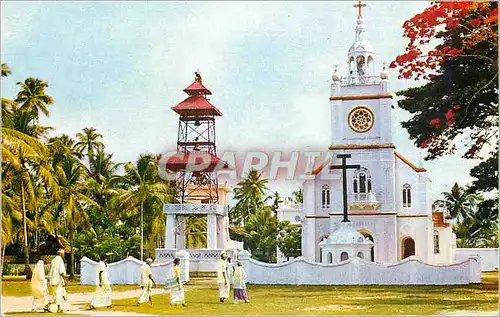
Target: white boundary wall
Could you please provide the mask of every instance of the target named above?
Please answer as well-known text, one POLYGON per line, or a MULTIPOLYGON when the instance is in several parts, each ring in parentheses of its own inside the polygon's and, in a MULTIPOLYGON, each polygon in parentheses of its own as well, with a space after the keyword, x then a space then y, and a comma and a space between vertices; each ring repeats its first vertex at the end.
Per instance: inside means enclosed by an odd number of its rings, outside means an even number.
POLYGON ((249 283, 256 284, 323 285, 453 285, 475 283, 481 283, 481 267, 480 258, 476 255, 471 255, 467 260, 449 265, 432 265, 421 262, 413 256, 395 264, 384 264, 369 262, 359 258, 355 258, 336 264, 324 264, 305 260, 303 256, 281 264, 270 264, 257 261, 249 258, 249 253, 240 253, 240 258, 247 273, 249 283))
POLYGON ((496 271, 499 267, 499 248, 456 248, 456 261, 462 261, 468 258, 472 254, 477 254, 481 257, 482 271, 496 271))
MULTIPOLYGON (((133 257, 129 257, 125 259, 117 262, 108 264, 109 277, 111 284, 140 284, 141 275, 141 266, 145 263, 133 257)), ((81 266, 80 281, 81 285, 97 285, 97 271, 98 263, 85 257, 81 259, 81 266)), ((171 261, 157 263, 153 263, 151 266, 154 281, 158 284, 164 284, 168 278, 172 275, 173 260, 171 261)), ((185 283, 189 281, 189 255, 183 254, 180 251, 177 255, 180 260, 181 281, 185 283)))

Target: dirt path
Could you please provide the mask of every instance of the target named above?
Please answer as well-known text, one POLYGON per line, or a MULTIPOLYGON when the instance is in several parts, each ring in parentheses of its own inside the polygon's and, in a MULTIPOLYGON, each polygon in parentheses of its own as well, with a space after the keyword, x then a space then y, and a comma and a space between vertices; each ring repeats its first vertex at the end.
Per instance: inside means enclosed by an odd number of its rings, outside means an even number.
MULTIPOLYGON (((92 292, 86 292, 82 293, 67 293, 67 301, 62 308, 65 313, 71 313, 94 316, 138 316, 139 314, 131 312, 123 312, 111 310, 101 311, 87 310, 90 302, 94 293, 92 292)), ((7 313, 29 312, 31 310, 32 298, 31 296, 17 297, 9 296, 3 297, 2 295, 2 314, 7 313)), ((140 289, 132 290, 117 292, 112 293, 112 300, 117 300, 129 298, 139 297, 140 289)), ((163 293, 165 290, 154 288, 152 293, 155 295, 163 293)))

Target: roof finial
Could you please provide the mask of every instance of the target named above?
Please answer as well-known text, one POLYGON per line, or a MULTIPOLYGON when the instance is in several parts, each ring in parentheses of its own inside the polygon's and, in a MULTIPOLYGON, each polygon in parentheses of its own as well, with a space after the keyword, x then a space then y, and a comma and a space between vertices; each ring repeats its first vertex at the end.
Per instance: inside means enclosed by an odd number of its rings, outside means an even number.
POLYGON ((195 73, 195 81, 201 84, 202 82, 202 78, 200 73, 198 69, 195 73))
POLYGON ((355 8, 358 8, 358 17, 359 19, 362 15, 362 9, 360 8, 365 7, 366 7, 366 4, 362 4, 362 1, 360 0, 358 0, 358 4, 354 5, 355 8))

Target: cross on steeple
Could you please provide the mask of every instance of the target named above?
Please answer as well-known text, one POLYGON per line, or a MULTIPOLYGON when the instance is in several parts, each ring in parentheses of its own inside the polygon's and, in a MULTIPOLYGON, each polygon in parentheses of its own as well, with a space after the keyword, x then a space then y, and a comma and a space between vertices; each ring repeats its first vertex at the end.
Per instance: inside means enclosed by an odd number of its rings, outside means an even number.
POLYGON ((355 8, 358 8, 358 17, 359 19, 362 15, 362 9, 360 8, 365 7, 366 7, 366 4, 362 4, 362 1, 360 0, 358 0, 358 4, 354 5, 355 8))

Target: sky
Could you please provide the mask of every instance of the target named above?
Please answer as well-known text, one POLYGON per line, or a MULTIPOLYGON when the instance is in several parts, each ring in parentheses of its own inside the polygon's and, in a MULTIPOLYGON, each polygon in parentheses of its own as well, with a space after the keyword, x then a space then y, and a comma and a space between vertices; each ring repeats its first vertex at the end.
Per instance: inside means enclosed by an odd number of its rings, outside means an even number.
MULTIPOLYGON (((2 81, 2 96, 14 98, 18 89, 15 83, 32 76, 49 81, 47 93, 55 98, 50 118, 43 118, 42 123, 56 128, 55 134, 65 133, 73 136, 85 127, 94 127, 104 135, 104 143, 116 162, 134 161, 141 152, 157 153, 172 149, 177 139, 178 116, 170 109, 187 97, 182 90, 193 82, 195 70, 201 72, 204 84, 212 91, 211 101, 224 115, 217 120, 217 151, 255 149, 265 150, 286 149, 303 150, 307 148, 326 150, 330 144, 329 101, 331 78, 335 64, 345 75, 347 50, 354 40, 357 11, 353 6, 357 1, 253 2, 47 2, 3 2, 1 27, 2 61, 11 67, 12 75, 2 81)), ((380 70, 383 62, 389 63, 404 50, 408 40, 402 36, 402 23, 429 5, 428 1, 368 1, 362 15, 367 29, 365 37, 374 45, 376 69, 380 70)), ((424 163, 432 183, 432 198, 436 199, 456 182, 462 185, 472 180, 468 171, 477 162, 462 159, 459 154, 424 163)), ((393 141, 398 151, 417 165, 423 155, 399 123, 409 117, 408 113, 396 107, 393 111, 393 141)), ((301 186, 298 181, 272 182, 269 187, 286 197, 301 186)), ((391 92, 422 84, 411 80, 398 80, 396 72, 389 72, 391 92)))

